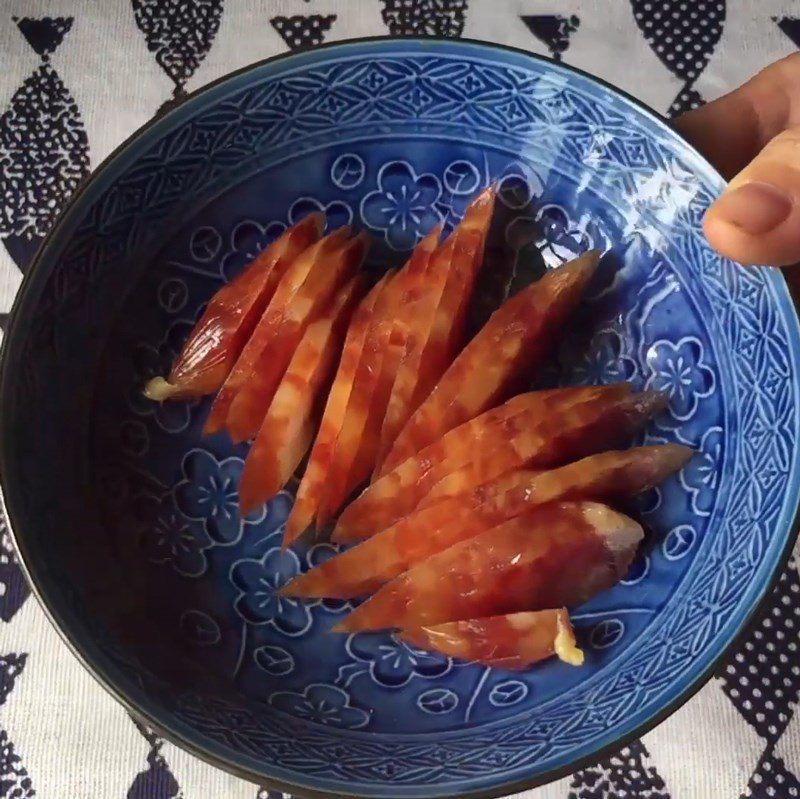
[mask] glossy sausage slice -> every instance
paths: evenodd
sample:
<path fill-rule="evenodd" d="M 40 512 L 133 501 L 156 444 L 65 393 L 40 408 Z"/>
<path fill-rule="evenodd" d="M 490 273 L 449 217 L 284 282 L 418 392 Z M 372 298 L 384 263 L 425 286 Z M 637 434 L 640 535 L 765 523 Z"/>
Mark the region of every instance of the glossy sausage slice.
<path fill-rule="evenodd" d="M 339 251 L 351 233 L 346 226 L 335 231 L 305 250 L 290 266 L 280 281 L 267 307 L 258 321 L 234 366 L 214 400 L 204 428 L 205 435 L 211 435 L 225 429 L 231 406 L 241 388 L 247 384 L 262 357 L 268 357 L 273 350 L 289 306 L 317 262 Z M 265 393 L 268 402 L 271 398 Z"/>
<path fill-rule="evenodd" d="M 401 296 L 403 274 L 401 272 L 389 278 L 375 303 L 366 337 L 355 373 L 344 416 L 331 459 L 317 511 L 317 526 L 324 526 L 356 487 L 368 477 L 374 467 L 379 441 L 380 423 L 384 416 L 388 394 L 383 377 L 383 363 Z"/>
<path fill-rule="evenodd" d="M 311 445 L 315 425 L 324 400 L 322 395 L 328 389 L 339 359 L 343 339 L 354 308 L 362 293 L 363 280 L 355 276 L 339 293 L 328 311 L 308 326 L 282 380 L 246 459 L 239 487 L 240 510 L 244 515 L 277 493 L 288 481 Z"/>
<path fill-rule="evenodd" d="M 504 447 L 497 439 L 480 449 L 469 463 L 445 476 L 420 499 L 419 506 L 423 507 L 446 497 L 453 497 L 517 468 L 526 467 L 537 468 L 562 464 L 591 453 L 600 452 L 623 445 L 642 427 L 666 407 L 667 397 L 661 393 L 648 391 L 601 406 L 598 400 L 593 414 L 591 404 L 565 409 L 563 414 L 555 423 L 555 429 L 549 430 L 546 425 L 536 429 L 529 427 L 518 429 L 510 440 L 510 446 Z"/>
<path fill-rule="evenodd" d="M 473 255 L 471 270 L 461 273 L 452 284 L 447 286 L 445 294 L 455 300 L 454 318 L 448 343 L 447 367 L 463 348 L 467 314 L 477 276 L 483 265 L 485 250 L 495 206 L 496 194 L 496 186 L 492 184 L 471 201 L 458 227 L 466 232 L 474 232 L 479 234 L 480 238 L 478 245 Z"/>
<path fill-rule="evenodd" d="M 403 305 L 409 284 L 421 280 L 414 257 L 387 288 L 375 312 L 375 318 L 356 379 L 356 387 L 351 395 L 346 421 L 337 449 L 344 462 L 332 468 L 318 516 L 318 524 L 325 525 L 354 489 L 374 471 L 381 446 L 382 431 L 386 426 L 387 412 L 400 360 L 392 349 L 393 332 L 407 312 Z M 446 282 L 429 331 L 428 338 L 419 362 L 412 404 L 416 403 L 416 392 L 426 393 L 452 360 L 454 341 L 460 341 L 468 301 L 480 262 L 494 202 L 494 190 L 487 190 L 470 205 L 461 224 L 454 234 L 455 241 Z M 424 251 L 430 245 L 425 238 L 420 245 L 419 260 L 429 262 L 431 256 Z M 408 341 L 408 328 L 397 336 Z M 431 241 L 439 237 L 437 231 Z"/>
<path fill-rule="evenodd" d="M 431 392 L 402 429 L 384 462 L 381 473 L 387 472 L 449 431 L 502 400 L 524 377 L 532 372 L 551 348 L 567 317 L 577 305 L 599 261 L 599 251 L 590 251 L 565 266 L 551 271 L 504 303 L 492 316 L 447 370 Z"/>
<path fill-rule="evenodd" d="M 363 258 L 367 243 L 357 239 L 348 242 L 349 228 L 341 228 L 321 240 L 300 255 L 285 274 L 241 354 L 213 403 L 203 432 L 210 435 L 226 428 L 234 442 L 243 441 L 255 435 L 294 350 L 308 322 L 326 308 L 335 291 L 353 274 L 346 269 L 358 258 Z M 319 282 L 319 275 L 327 273 L 328 278 L 315 302 L 309 303 L 305 287 Z M 329 272 L 321 262 L 331 267 Z"/>
<path fill-rule="evenodd" d="M 308 324 L 329 306 L 338 290 L 356 274 L 364 260 L 369 244 L 366 234 L 360 234 L 331 252 L 329 256 L 317 259 L 300 288 L 290 301 L 279 324 L 275 329 L 273 339 L 268 348 L 262 352 L 246 382 L 239 389 L 230 406 L 226 421 L 226 428 L 234 442 L 249 440 L 256 434 L 288 364 Z"/>
<path fill-rule="evenodd" d="M 419 509 L 363 542 L 296 578 L 284 588 L 285 595 L 300 597 L 321 597 L 347 599 L 368 595 L 413 566 L 436 553 L 549 502 L 580 499 L 607 499 L 632 496 L 658 484 L 686 464 L 693 454 L 689 448 L 673 444 L 601 453 L 550 471 L 515 471 L 457 497 L 448 498 Z"/>
<path fill-rule="evenodd" d="M 324 227 L 324 217 L 320 214 L 311 214 L 284 233 L 257 256 L 255 260 L 211 298 L 206 309 L 190 334 L 171 370 L 167 380 L 161 377 L 153 378 L 145 387 L 145 396 L 158 401 L 195 397 L 213 393 L 221 387 L 230 372 L 272 296 L 279 281 L 299 254 L 318 240 Z"/>
<path fill-rule="evenodd" d="M 565 608 L 480 618 L 401 630 L 399 635 L 400 639 L 417 648 L 436 651 L 448 656 L 506 670 L 521 670 L 555 655 L 568 664 L 581 665 L 584 659 L 583 652 L 577 647 L 574 632 Z"/>
<path fill-rule="evenodd" d="M 426 269 L 432 253 L 436 250 L 441 232 L 441 224 L 421 240 L 414 250 L 411 257 L 398 276 L 401 281 L 401 294 L 397 315 L 393 326 L 384 360 L 382 380 L 388 380 L 386 408 L 381 425 L 378 461 L 383 457 L 410 413 L 399 395 L 398 375 L 404 371 L 403 363 L 411 333 L 418 322 L 419 309 L 425 305 L 428 288 Z M 398 394 L 394 394 L 396 385 Z"/>
<path fill-rule="evenodd" d="M 340 362 L 325 407 L 319 429 L 284 532 L 283 545 L 287 546 L 308 528 L 315 519 L 324 484 L 326 479 L 353 385 L 354 378 L 370 325 L 376 303 L 391 275 L 387 273 L 372 289 L 358 306 L 347 332 Z"/>
<path fill-rule="evenodd" d="M 436 488 L 441 492 L 463 493 L 507 472 L 524 467 L 539 468 L 554 466 L 609 447 L 612 439 L 643 424 L 664 401 L 651 399 L 649 395 L 630 397 L 626 383 L 613 386 L 534 392 L 518 396 L 449 432 L 367 488 L 342 514 L 334 532 L 334 540 L 343 543 L 366 538 L 410 513 Z M 609 419 L 628 422 L 626 431 L 616 431 L 605 423 Z"/>
<path fill-rule="evenodd" d="M 412 405 L 416 394 L 420 376 L 420 366 L 425 348 L 429 339 L 439 304 L 446 284 L 452 261 L 455 256 L 458 237 L 454 232 L 430 254 L 414 305 L 413 323 L 407 332 L 405 351 L 398 368 L 387 407 L 387 416 L 393 426 L 397 424 L 397 419 L 407 419 L 416 407 Z"/>
<path fill-rule="evenodd" d="M 480 194 L 468 207 L 462 220 L 451 235 L 455 242 L 446 282 L 437 306 L 425 346 L 420 358 L 416 378 L 416 384 L 411 400 L 411 408 L 416 409 L 429 394 L 462 348 L 467 310 L 477 274 L 483 261 L 483 254 L 494 205 L 494 188 L 490 187 Z"/>
<path fill-rule="evenodd" d="M 334 629 L 340 633 L 391 628 L 406 629 L 474 618 L 558 607 L 573 607 L 614 585 L 627 571 L 643 535 L 641 525 L 604 505 L 592 501 L 545 505 L 432 556 L 389 583 L 356 609 Z"/>
<path fill-rule="evenodd" d="M 300 289 L 317 260 L 326 257 L 340 249 L 350 234 L 350 229 L 345 227 L 335 231 L 302 252 L 291 264 L 279 282 L 269 303 L 257 323 L 231 371 L 214 400 L 203 431 L 204 435 L 212 435 L 224 429 L 232 403 L 240 389 L 245 385 L 263 354 L 270 351 L 289 304 Z"/>
<path fill-rule="evenodd" d="M 444 251 L 452 244 L 453 249 L 449 265 L 445 264 L 441 252 L 431 267 L 436 272 L 426 269 L 431 257 L 429 251 L 415 288 L 403 303 L 407 309 L 403 326 L 404 350 L 396 371 L 382 428 L 376 476 L 381 472 L 380 466 L 402 427 L 455 357 L 462 344 L 466 314 L 477 274 L 483 262 L 483 255 L 495 201 L 495 187 L 489 187 L 472 201 L 459 225 L 450 237 Z M 418 250 L 431 239 L 430 235 L 418 245 Z M 441 227 L 432 232 L 438 241 Z"/>

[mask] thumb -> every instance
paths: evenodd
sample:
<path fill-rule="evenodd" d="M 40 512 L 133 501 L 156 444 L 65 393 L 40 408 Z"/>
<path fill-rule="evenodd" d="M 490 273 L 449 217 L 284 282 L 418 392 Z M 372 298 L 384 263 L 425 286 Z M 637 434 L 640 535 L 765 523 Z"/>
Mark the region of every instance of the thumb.
<path fill-rule="evenodd" d="M 750 163 L 735 176 L 719 199 L 711 207 L 704 218 L 704 232 L 711 245 L 722 254 L 744 264 L 766 264 L 784 266 L 800 261 L 800 126 L 782 131 L 765 145 Z"/>
<path fill-rule="evenodd" d="M 710 243 L 724 255 L 746 264 L 788 265 L 800 261 L 800 54 L 796 53 L 769 66 L 735 91 L 680 117 L 676 124 L 678 130 L 697 146 L 727 177 L 734 176 L 728 188 L 706 214 L 704 228 Z"/>

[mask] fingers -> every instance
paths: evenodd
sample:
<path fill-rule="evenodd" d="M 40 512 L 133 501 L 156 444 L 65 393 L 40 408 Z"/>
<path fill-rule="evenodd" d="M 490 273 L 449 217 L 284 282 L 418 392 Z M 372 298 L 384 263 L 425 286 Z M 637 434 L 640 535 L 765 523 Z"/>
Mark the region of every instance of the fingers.
<path fill-rule="evenodd" d="M 741 88 L 706 105 L 682 115 L 675 121 L 674 126 L 686 138 L 713 164 L 726 179 L 730 178 L 746 165 L 758 152 L 762 145 L 758 111 L 755 99 L 748 89 L 749 83 Z"/>
<path fill-rule="evenodd" d="M 784 266 L 800 261 L 800 127 L 787 130 L 777 136 L 733 179 L 724 193 L 711 207 L 704 217 L 704 231 L 711 245 L 724 255 L 745 264 L 765 264 Z"/>
<path fill-rule="evenodd" d="M 727 189 L 708 211 L 704 220 L 704 229 L 709 242 L 724 255 L 745 264 L 789 265 L 800 261 L 800 58 L 793 56 L 771 66 L 741 88 L 705 107 L 686 115 L 679 121 L 678 128 L 704 152 L 727 177 L 734 176 Z"/>
<path fill-rule="evenodd" d="M 788 127 L 800 124 L 800 93 L 797 89 L 800 84 L 800 54 L 796 54 L 772 64 L 738 89 L 704 106 L 680 116 L 675 122 L 675 128 L 700 150 L 717 168 L 729 180 L 747 165 L 770 140 Z"/>

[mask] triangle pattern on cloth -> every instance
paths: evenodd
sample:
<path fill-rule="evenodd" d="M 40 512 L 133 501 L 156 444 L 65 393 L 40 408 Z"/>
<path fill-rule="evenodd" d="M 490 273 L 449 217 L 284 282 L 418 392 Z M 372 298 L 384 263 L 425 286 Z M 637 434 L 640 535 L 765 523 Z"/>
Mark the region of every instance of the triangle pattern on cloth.
<path fill-rule="evenodd" d="M 689 87 L 682 89 L 673 101 L 668 110 L 667 114 L 669 118 L 674 118 L 681 114 L 704 105 L 705 101 L 699 92 L 694 87 Z"/>
<path fill-rule="evenodd" d="M 125 799 L 181 799 L 182 795 L 181 790 L 166 761 L 161 751 L 164 741 L 154 733 L 137 722 L 133 720 L 136 727 L 151 746 L 147 756 L 147 768 L 137 774 L 127 794 Z"/>
<path fill-rule="evenodd" d="M 13 799 L 34 799 L 36 794 L 30 778 L 5 730 L 0 727 L 0 797 L 13 797 Z"/>
<path fill-rule="evenodd" d="M 460 37 L 463 32 L 467 10 L 467 0 L 381 0 L 383 7 L 381 14 L 383 21 L 392 36 L 417 36 Z"/>
<path fill-rule="evenodd" d="M 773 20 L 784 34 L 791 39 L 795 46 L 800 47 L 800 18 L 785 16 L 783 17 L 772 17 Z"/>
<path fill-rule="evenodd" d="M 321 44 L 337 18 L 335 14 L 325 15 L 313 14 L 315 15 L 276 16 L 269 21 L 290 49 L 297 50 L 315 46 Z"/>
<path fill-rule="evenodd" d="M 791 797 L 800 796 L 800 780 L 795 772 L 782 758 L 775 754 L 774 749 L 770 746 L 764 752 L 755 770 L 749 780 L 746 792 L 742 795 L 742 799 L 787 799 Z"/>
<path fill-rule="evenodd" d="M 32 799 L 36 794 L 30 778 L 5 729 L 0 728 L 0 797 L 13 797 L 17 799 Z M 11 653 L 0 657 L 0 706 L 2 706 L 12 691 L 16 680 L 24 668 L 28 655 Z"/>
<path fill-rule="evenodd" d="M 558 61 L 570 45 L 570 35 L 579 29 L 580 19 L 574 15 L 567 17 L 559 15 L 531 15 L 520 17 L 534 36 L 546 45 L 552 57 Z"/>
<path fill-rule="evenodd" d="M 16 680 L 24 668 L 27 658 L 26 652 L 21 654 L 11 653 L 9 654 L 0 656 L 0 706 L 2 706 L 13 689 Z"/>
<path fill-rule="evenodd" d="M 184 84 L 192 77 L 210 50 L 219 29 L 223 12 L 223 0 L 198 0 L 188 3 L 175 0 L 132 0 L 133 14 L 137 26 L 144 36 L 149 50 L 154 56 L 156 61 L 175 85 L 177 94 L 182 92 Z"/>
<path fill-rule="evenodd" d="M 30 589 L 19 565 L 16 560 L 4 519 L 0 515 L 0 619 L 4 622 L 10 621 L 28 597 Z M 5 697 L 1 688 L 0 689 L 0 705 Z M 8 680 L 4 674 L 2 680 Z"/>
<path fill-rule="evenodd" d="M 726 16 L 726 0 L 706 0 L 701 10 L 685 0 L 662 0 L 656 3 L 649 0 L 630 0 L 635 22 L 651 49 L 669 71 L 684 82 L 688 88 L 702 73 L 723 33 Z"/>
<path fill-rule="evenodd" d="M 572 778 L 571 789 L 568 799 L 608 799 L 612 797 L 636 797 L 636 799 L 671 799 L 663 780 L 649 760 L 649 753 L 641 741 L 637 739 L 617 753 L 600 761 L 597 765 L 575 773 Z"/>
<path fill-rule="evenodd" d="M 764 614 L 729 660 L 721 675 L 724 681 L 723 690 L 745 720 L 768 742 L 776 743 L 788 725 L 800 693 L 800 670 L 797 666 L 800 647 L 797 640 L 796 620 L 800 612 L 800 577 L 794 557 L 783 570 L 776 588 L 767 601 Z"/>
<path fill-rule="evenodd" d="M 71 29 L 73 22 L 73 17 L 45 17 L 37 19 L 26 17 L 21 18 L 13 17 L 14 21 L 25 38 L 39 56 L 46 58 L 58 48 L 67 32 Z"/>

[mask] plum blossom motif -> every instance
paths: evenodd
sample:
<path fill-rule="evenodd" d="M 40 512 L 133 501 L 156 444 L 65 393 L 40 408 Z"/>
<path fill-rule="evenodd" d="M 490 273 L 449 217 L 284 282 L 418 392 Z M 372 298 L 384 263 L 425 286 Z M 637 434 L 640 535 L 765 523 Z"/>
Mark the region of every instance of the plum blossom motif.
<path fill-rule="evenodd" d="M 222 246 L 222 237 L 216 228 L 209 226 L 203 226 L 198 228 L 192 233 L 188 246 L 192 259 L 199 263 L 209 263 L 217 256 Z"/>
<path fill-rule="evenodd" d="M 336 158 L 332 165 L 330 175 L 331 180 L 337 188 L 346 191 L 354 188 L 363 182 L 366 172 L 366 166 L 362 157 L 356 153 L 351 152 L 342 154 Z"/>
<path fill-rule="evenodd" d="M 443 189 L 441 205 L 449 211 L 446 217 L 448 224 L 457 225 L 461 220 L 467 208 L 474 198 L 487 184 L 488 178 L 483 173 L 481 169 L 468 160 L 459 159 L 450 163 L 442 172 L 442 183 Z"/>
<path fill-rule="evenodd" d="M 489 703 L 496 707 L 507 707 L 516 704 L 525 699 L 529 692 L 529 687 L 524 683 L 518 680 L 509 680 L 498 684 L 493 687 L 489 695 Z"/>
<path fill-rule="evenodd" d="M 570 365 L 570 373 L 580 385 L 602 385 L 631 380 L 636 371 L 636 366 L 633 360 L 626 355 L 622 354 L 623 346 L 621 338 L 618 332 L 614 330 L 602 330 L 594 336 L 588 348 L 581 355 L 577 362 Z"/>
<path fill-rule="evenodd" d="M 340 548 L 328 543 L 319 543 L 309 549 L 306 555 L 306 560 L 309 569 L 313 569 L 340 553 Z M 341 613 L 346 611 L 352 607 L 351 603 L 347 601 L 338 599 L 320 599 L 310 604 L 318 604 L 319 606 L 332 613 Z"/>
<path fill-rule="evenodd" d="M 295 667 L 295 661 L 293 655 L 288 651 L 282 647 L 268 645 L 264 645 L 255 649 L 253 653 L 253 660 L 258 667 L 267 673 L 273 676 L 284 676 L 291 673 Z"/>
<path fill-rule="evenodd" d="M 254 512 L 244 520 L 239 516 L 238 484 L 243 468 L 243 460 L 234 456 L 219 461 L 210 453 L 201 449 L 194 449 L 187 453 L 183 460 L 181 468 L 183 478 L 174 488 L 175 504 L 189 520 L 202 523 L 209 537 L 219 545 L 231 545 L 237 543 L 241 538 L 245 522 L 256 523 L 262 520 L 266 512 L 263 508 Z"/>
<path fill-rule="evenodd" d="M 310 684 L 302 693 L 279 692 L 272 695 L 269 701 L 272 706 L 284 712 L 309 721 L 327 726 L 349 729 L 359 729 L 369 724 L 370 714 L 366 711 L 351 705 L 349 695 L 339 687 L 323 684 Z"/>
<path fill-rule="evenodd" d="M 578 222 L 572 222 L 564 209 L 557 205 L 552 204 L 541 207 L 536 216 L 541 238 L 538 243 L 545 254 L 546 260 L 548 254 L 558 259 L 557 264 L 571 259 L 592 246 L 592 239 L 585 227 Z"/>
<path fill-rule="evenodd" d="M 713 393 L 715 385 L 715 376 L 713 370 L 704 363 L 704 351 L 702 343 L 694 337 L 684 337 L 675 344 L 667 340 L 656 341 L 649 349 L 646 360 L 651 373 L 647 380 L 646 387 L 664 392 L 668 396 L 671 413 L 678 421 L 685 421 L 692 417 L 698 406 L 699 400 L 709 396 Z"/>
<path fill-rule="evenodd" d="M 350 637 L 347 643 L 347 652 L 357 660 L 368 665 L 371 678 L 378 684 L 389 687 L 400 687 L 407 684 L 414 677 L 432 678 L 441 676 L 449 671 L 452 664 L 449 658 L 440 654 L 417 649 L 397 639 L 395 634 L 375 633 L 358 633 Z"/>
<path fill-rule="evenodd" d="M 640 552 L 636 557 L 626 573 L 625 577 L 620 580 L 620 584 L 629 586 L 638 584 L 649 574 L 650 568 L 650 557 L 644 552 Z"/>
<path fill-rule="evenodd" d="M 150 561 L 158 564 L 169 563 L 176 572 L 188 577 L 198 577 L 206 571 L 207 565 L 205 550 L 212 546 L 211 539 L 202 527 L 188 524 L 175 507 L 170 495 L 162 497 L 143 496 L 136 502 L 135 515 L 139 521 L 138 533 L 142 548 Z"/>
<path fill-rule="evenodd" d="M 230 580 L 240 592 L 234 604 L 237 613 L 248 623 L 254 625 L 268 624 L 289 637 L 300 636 L 308 630 L 312 622 L 310 610 L 301 600 L 279 596 L 277 591 L 300 572 L 300 563 L 294 552 L 273 547 L 260 560 L 248 559 L 239 560 L 231 567 Z"/>
<path fill-rule="evenodd" d="M 653 487 L 636 495 L 633 499 L 633 505 L 642 515 L 651 515 L 661 507 L 662 501 L 661 490 L 657 487 Z"/>
<path fill-rule="evenodd" d="M 296 224 L 311 213 L 320 212 L 324 213 L 327 221 L 327 230 L 331 231 L 351 223 L 353 218 L 353 212 L 349 205 L 337 200 L 324 204 L 315 198 L 311 197 L 301 197 L 294 201 L 289 210 L 288 219 L 290 226 Z"/>
<path fill-rule="evenodd" d="M 230 247 L 220 260 L 220 272 L 226 283 L 242 271 L 244 267 L 251 263 L 268 246 L 285 231 L 286 225 L 279 221 L 270 221 L 265 226 L 254 220 L 242 220 L 236 225 L 230 235 Z"/>
<path fill-rule="evenodd" d="M 682 486 L 690 493 L 693 512 L 701 516 L 708 516 L 711 511 L 718 488 L 718 484 L 722 466 L 722 451 L 724 439 L 722 428 L 712 426 L 703 436 L 700 443 L 699 450 L 680 473 L 679 478 Z"/>
<path fill-rule="evenodd" d="M 443 715 L 451 712 L 459 705 L 459 698 L 457 694 L 451 690 L 446 688 L 434 688 L 423 692 L 418 697 L 415 704 L 425 713 L 433 715 Z"/>
<path fill-rule="evenodd" d="M 625 623 L 618 619 L 613 617 L 604 619 L 596 624 L 589 635 L 589 641 L 590 645 L 593 649 L 600 650 L 609 648 L 618 642 L 624 636 L 626 629 Z"/>
<path fill-rule="evenodd" d="M 513 261 L 511 265 L 510 274 L 506 276 L 505 283 L 500 300 L 506 299 L 542 277 L 547 271 L 548 265 L 538 245 L 539 237 L 538 225 L 532 216 L 521 215 L 513 218 L 507 225 L 505 229 L 505 239 L 513 254 Z M 496 273 L 500 276 L 504 270 L 498 269 Z"/>
<path fill-rule="evenodd" d="M 187 609 L 181 616 L 179 624 L 180 631 L 183 636 L 191 645 L 204 647 L 216 645 L 221 639 L 222 635 L 219 625 L 214 618 L 204 611 L 193 609 Z"/>
<path fill-rule="evenodd" d="M 560 206 L 550 203 L 540 207 L 535 214 L 523 213 L 513 218 L 506 227 L 505 236 L 507 243 L 517 254 L 517 272 L 520 267 L 520 260 L 531 259 L 530 249 L 535 249 L 539 258 L 547 268 L 555 268 L 573 259 L 586 250 L 594 248 L 607 249 L 609 239 L 595 221 L 585 214 L 578 219 L 571 219 L 567 211 Z M 522 202 L 525 194 L 524 184 L 510 182 L 504 190 L 506 197 L 514 197 L 516 191 L 520 199 L 506 199 L 506 204 Z"/>
<path fill-rule="evenodd" d="M 443 178 L 444 186 L 451 195 L 458 196 L 472 197 L 476 194 L 483 181 L 481 170 L 468 160 L 459 159 L 450 163 L 443 171 Z"/>
<path fill-rule="evenodd" d="M 697 540 L 697 533 L 693 526 L 688 524 L 683 524 L 675 527 L 667 533 L 662 542 L 661 549 L 665 558 L 670 561 L 675 561 L 683 559 L 693 548 Z"/>
<path fill-rule="evenodd" d="M 146 344 L 141 344 L 134 349 L 132 357 L 134 381 L 128 392 L 128 404 L 132 411 L 141 417 L 152 417 L 158 427 L 166 433 L 180 433 L 188 427 L 191 417 L 192 408 L 197 405 L 197 400 L 161 402 L 154 402 L 143 395 L 142 388 L 151 377 L 167 375 L 170 369 L 193 326 L 193 322 L 181 320 L 171 326 L 163 340 L 156 347 Z"/>
<path fill-rule="evenodd" d="M 387 244 L 394 250 L 409 250 L 429 231 L 442 220 L 437 205 L 442 193 L 441 183 L 435 175 L 429 174 L 417 175 L 412 166 L 404 161 L 393 161 L 382 165 L 377 177 L 377 189 L 369 193 L 363 198 L 360 209 L 363 220 L 368 227 L 383 232 Z"/>
<path fill-rule="evenodd" d="M 522 212 L 530 208 L 535 199 L 541 196 L 543 189 L 542 179 L 526 164 L 517 162 L 509 165 L 502 176 L 497 180 L 497 200 L 508 209 L 513 211 Z"/>

